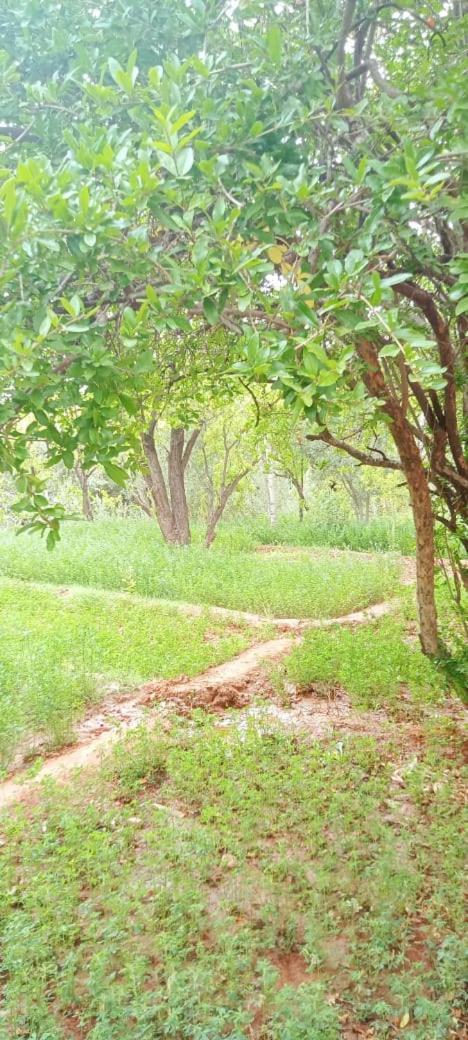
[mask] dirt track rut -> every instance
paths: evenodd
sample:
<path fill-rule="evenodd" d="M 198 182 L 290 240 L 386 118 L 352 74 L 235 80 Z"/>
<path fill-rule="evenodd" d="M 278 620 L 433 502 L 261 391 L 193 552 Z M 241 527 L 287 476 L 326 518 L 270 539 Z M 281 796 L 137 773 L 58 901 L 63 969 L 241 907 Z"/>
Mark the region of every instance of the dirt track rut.
<path fill-rule="evenodd" d="M 111 745 L 125 733 L 140 724 L 144 719 L 148 705 L 163 701 L 190 709 L 198 705 L 220 711 L 229 706 L 241 706 L 235 697 L 248 677 L 253 676 L 263 662 L 280 660 L 290 651 L 305 628 L 320 628 L 340 624 L 359 624 L 384 615 L 392 609 L 392 603 L 381 603 L 339 618 L 306 620 L 302 619 L 274 619 L 251 615 L 263 623 L 280 628 L 286 627 L 292 630 L 290 635 L 282 635 L 256 644 L 229 661 L 209 669 L 197 677 L 166 682 L 156 681 L 144 684 L 127 697 L 102 705 L 100 711 L 84 720 L 77 728 L 77 744 L 49 757 L 34 776 L 21 782 L 19 773 L 0 784 L 0 811 L 19 801 L 29 800 L 42 780 L 48 777 L 65 782 L 75 769 L 97 765 Z M 236 612 L 228 611 L 230 617 L 236 616 Z"/>

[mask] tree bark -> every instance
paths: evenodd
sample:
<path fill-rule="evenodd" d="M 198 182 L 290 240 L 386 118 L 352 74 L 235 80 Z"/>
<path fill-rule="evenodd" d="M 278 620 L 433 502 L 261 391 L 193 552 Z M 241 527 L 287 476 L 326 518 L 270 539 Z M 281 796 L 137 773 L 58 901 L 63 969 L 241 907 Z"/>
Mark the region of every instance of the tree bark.
<path fill-rule="evenodd" d="M 298 499 L 298 507 L 299 521 L 302 522 L 304 517 L 304 510 L 307 509 L 307 504 L 304 492 L 304 477 L 298 478 L 291 474 L 290 479 L 297 493 Z"/>
<path fill-rule="evenodd" d="M 185 432 L 183 428 L 171 429 L 166 480 L 160 461 L 154 438 L 157 420 L 153 420 L 141 438 L 148 469 L 144 478 L 153 501 L 157 520 L 164 540 L 170 544 L 179 545 L 189 545 L 191 540 L 190 522 L 185 487 L 185 473 L 196 441 L 200 433 L 200 429 L 194 430 L 185 445 Z"/>
<path fill-rule="evenodd" d="M 84 517 L 88 521 L 93 521 L 93 511 L 91 499 L 89 491 L 89 480 L 88 473 L 83 468 L 80 462 L 77 462 L 75 466 L 75 472 L 79 481 L 82 493 L 82 509 Z"/>
<path fill-rule="evenodd" d="M 390 418 L 390 428 L 399 456 L 408 487 L 416 532 L 417 599 L 419 619 L 419 635 L 423 652 L 428 655 L 435 655 L 439 648 L 437 617 L 435 598 L 435 565 L 434 524 L 428 479 L 412 429 L 400 405 L 387 386 L 380 366 L 378 353 L 373 343 L 364 340 L 359 347 L 359 353 L 367 368 L 364 378 L 369 394 L 382 402 L 383 409 Z"/>
<path fill-rule="evenodd" d="M 266 478 L 267 497 L 268 505 L 268 514 L 270 523 L 273 527 L 276 523 L 277 517 L 277 506 L 276 483 L 276 478 L 274 473 L 267 473 Z"/>
<path fill-rule="evenodd" d="M 178 544 L 178 535 L 174 520 L 163 474 L 154 440 L 154 434 L 155 424 L 152 423 L 149 428 L 142 436 L 142 443 L 145 456 L 148 466 L 148 471 L 145 475 L 145 480 L 154 503 L 157 521 L 165 541 L 171 544 Z"/>
<path fill-rule="evenodd" d="M 187 545 L 191 543 L 191 535 L 185 485 L 185 468 L 183 460 L 184 452 L 185 432 L 183 428 L 171 429 L 168 462 L 168 478 L 172 516 L 176 531 L 178 544 Z"/>
<path fill-rule="evenodd" d="M 236 489 L 241 480 L 245 477 L 252 467 L 248 467 L 241 472 L 227 485 L 222 488 L 217 505 L 213 508 L 211 508 L 208 518 L 205 537 L 205 547 L 209 549 L 214 540 L 217 526 L 222 516 L 228 501 Z"/>

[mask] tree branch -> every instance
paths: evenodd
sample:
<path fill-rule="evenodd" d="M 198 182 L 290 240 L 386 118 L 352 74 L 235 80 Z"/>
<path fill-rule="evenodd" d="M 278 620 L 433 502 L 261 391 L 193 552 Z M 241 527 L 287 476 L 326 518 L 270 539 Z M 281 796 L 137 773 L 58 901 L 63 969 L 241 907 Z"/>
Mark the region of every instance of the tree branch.
<path fill-rule="evenodd" d="M 182 465 L 184 470 L 186 469 L 196 442 L 201 432 L 201 427 L 194 429 L 187 442 L 182 456 Z"/>
<path fill-rule="evenodd" d="M 379 468 L 383 468 L 395 470 L 402 470 L 402 465 L 398 460 L 387 458 L 382 452 L 383 458 L 376 458 L 371 454 L 364 452 L 357 448 L 333 436 L 328 430 L 324 430 L 322 433 L 314 435 L 310 434 L 306 436 L 306 440 L 315 441 L 320 440 L 329 445 L 345 452 L 357 460 L 362 464 Z"/>

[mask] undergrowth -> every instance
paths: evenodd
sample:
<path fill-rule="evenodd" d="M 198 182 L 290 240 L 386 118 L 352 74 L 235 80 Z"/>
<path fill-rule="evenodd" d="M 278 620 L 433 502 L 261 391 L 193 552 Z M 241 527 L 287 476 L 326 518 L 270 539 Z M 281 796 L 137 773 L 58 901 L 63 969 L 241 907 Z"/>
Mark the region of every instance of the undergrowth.
<path fill-rule="evenodd" d="M 398 552 L 402 554 L 413 554 L 415 550 L 414 526 L 411 519 L 375 518 L 365 523 L 354 520 L 325 521 L 306 515 L 302 521 L 290 516 L 280 517 L 274 525 L 263 519 L 254 519 L 241 524 L 228 523 L 220 525 L 217 541 L 219 545 L 248 549 L 260 544 L 271 544 L 310 547 L 324 547 L 373 552 Z"/>
<path fill-rule="evenodd" d="M 156 525 L 149 522 L 116 520 L 64 524 L 61 543 L 49 554 L 36 534 L 16 536 L 11 529 L 0 534 L 0 573 L 18 578 L 66 584 L 75 583 L 123 590 L 156 597 L 217 605 L 278 616 L 305 617 L 336 616 L 370 604 L 391 594 L 398 585 L 397 564 L 389 560 L 371 560 L 352 555 L 334 557 L 325 553 L 318 558 L 269 559 L 261 554 L 213 549 L 209 551 L 197 546 L 173 549 L 163 544 L 157 534 Z"/>
<path fill-rule="evenodd" d="M 394 743 L 377 745 L 371 738 L 342 736 L 326 744 L 285 733 L 266 721 L 239 733 L 234 726 L 221 730 L 198 712 L 192 720 L 167 732 L 132 732 L 107 764 L 105 775 L 65 788 L 46 785 L 40 806 L 18 808 L 5 819 L 0 849 L 1 1037 L 57 1040 L 74 1035 L 93 1040 L 251 1040 L 340 1040 L 354 1033 L 388 1039 L 401 1035 L 407 1040 L 448 1040 L 462 1035 L 463 927 L 461 885 L 464 845 L 460 824 L 461 762 L 457 734 L 436 722 L 415 756 L 395 732 Z M 290 979 L 285 968 L 295 957 L 296 977 Z M 402 780 L 397 786 L 392 777 L 397 762 Z"/>
<path fill-rule="evenodd" d="M 85 591 L 30 587 L 21 582 L 2 579 L 0 583 L 0 768 L 6 768 L 19 744 L 38 736 L 49 744 L 60 745 L 70 739 L 74 724 L 91 701 L 102 698 L 111 683 L 119 689 L 132 687 L 150 678 L 171 678 L 182 674 L 193 675 L 231 657 L 246 647 L 253 637 L 252 631 L 242 625 L 237 631 L 209 613 L 201 617 L 187 617 L 172 607 L 163 607 L 133 596 Z"/>
<path fill-rule="evenodd" d="M 349 694 L 355 707 L 362 709 L 384 708 L 388 710 L 400 711 L 408 708 L 410 703 L 435 703 L 442 700 L 446 685 L 446 680 L 437 665 L 422 654 L 414 625 L 410 626 L 402 618 L 387 616 L 370 623 L 353 627 L 339 627 L 321 630 L 309 630 L 300 645 L 294 649 L 286 665 L 286 677 L 300 688 L 322 685 L 324 694 L 338 684 Z"/>

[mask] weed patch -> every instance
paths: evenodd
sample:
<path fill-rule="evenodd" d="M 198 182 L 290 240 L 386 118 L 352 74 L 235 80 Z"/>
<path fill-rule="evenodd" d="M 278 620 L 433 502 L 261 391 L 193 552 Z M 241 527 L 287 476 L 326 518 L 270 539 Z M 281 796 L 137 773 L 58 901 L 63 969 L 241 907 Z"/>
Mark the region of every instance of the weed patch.
<path fill-rule="evenodd" d="M 413 703 L 435 703 L 443 698 L 446 681 L 438 668 L 421 653 L 417 640 L 412 637 L 408 639 L 403 622 L 393 617 L 386 617 L 372 623 L 351 628 L 346 627 L 324 630 L 311 630 L 307 632 L 301 645 L 294 649 L 286 665 L 286 677 L 301 688 L 313 685 L 322 687 L 324 695 L 338 683 L 346 689 L 356 707 L 367 709 L 382 708 L 400 710 L 405 707 L 404 694 Z"/>
<path fill-rule="evenodd" d="M 37 737 L 49 744 L 60 745 L 71 739 L 74 724 L 91 702 L 103 696 L 110 685 L 119 688 L 131 688 L 149 678 L 172 678 L 182 674 L 191 676 L 231 657 L 247 646 L 253 635 L 247 628 L 235 630 L 224 622 L 210 616 L 188 617 L 170 607 L 165 608 L 134 597 L 104 594 L 93 591 L 67 591 L 25 586 L 22 582 L 3 580 L 0 584 L 0 766 L 7 767 L 18 746 Z M 208 632 L 217 638 L 204 639 Z"/>
<path fill-rule="evenodd" d="M 380 747 L 370 738 L 352 738 L 321 745 L 274 728 L 251 726 L 241 735 L 220 728 L 197 712 L 193 719 L 166 732 L 129 735 L 100 780 L 82 778 L 73 790 L 46 785 L 42 804 L 35 808 L 20 807 L 5 819 L 0 850 L 0 934 L 2 965 L 2 1035 L 60 1039 L 79 1028 L 88 1040 L 141 1040 L 148 1035 L 180 1040 L 252 1040 L 342 1040 L 357 1024 L 382 1039 L 398 1034 L 402 1021 L 409 1040 L 446 1040 L 459 1035 L 463 976 L 463 922 L 460 881 L 464 850 L 459 817 L 461 764 L 458 753 L 448 762 L 434 762 L 435 732 L 405 781 L 405 796 L 412 813 L 389 819 L 396 798 L 390 749 Z M 184 809 L 176 818 L 161 808 L 161 802 Z"/>
<path fill-rule="evenodd" d="M 0 538 L 0 572 L 13 577 L 68 585 L 72 583 L 126 591 L 148 596 L 221 606 L 281 617 L 334 617 L 364 607 L 390 596 L 398 586 L 397 565 L 388 560 L 369 560 L 346 554 L 335 557 L 326 553 L 319 559 L 266 559 L 254 553 L 212 549 L 208 551 L 196 546 L 176 549 L 163 545 L 153 524 L 144 521 L 120 521 L 64 524 L 61 543 L 51 553 L 47 553 L 43 543 L 35 536 L 16 536 L 13 531 L 3 531 Z"/>

